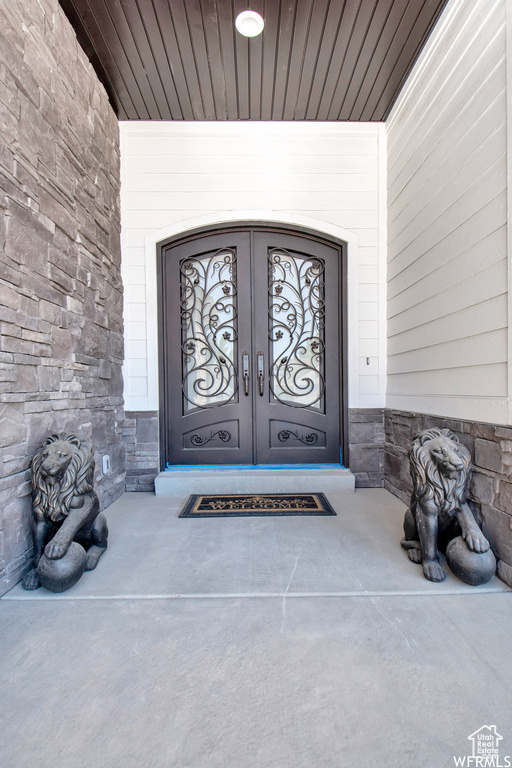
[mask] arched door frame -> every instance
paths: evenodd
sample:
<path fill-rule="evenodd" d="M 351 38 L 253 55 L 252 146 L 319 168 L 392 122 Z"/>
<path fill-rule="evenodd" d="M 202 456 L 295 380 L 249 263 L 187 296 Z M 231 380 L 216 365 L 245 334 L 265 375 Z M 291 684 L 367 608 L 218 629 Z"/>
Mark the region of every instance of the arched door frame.
<path fill-rule="evenodd" d="M 343 436 L 344 456 L 348 457 L 348 407 L 357 407 L 358 377 L 358 299 L 357 295 L 358 239 L 354 233 L 332 224 L 302 215 L 260 211 L 234 211 L 227 214 L 212 214 L 187 220 L 153 232 L 145 238 L 147 351 L 148 371 L 148 410 L 160 411 L 160 356 L 158 340 L 158 281 L 157 256 L 163 243 L 168 243 L 236 226 L 277 227 L 283 230 L 291 230 L 342 246 L 344 251 L 344 272 L 342 286 L 342 295 L 344 299 L 342 372 Z"/>

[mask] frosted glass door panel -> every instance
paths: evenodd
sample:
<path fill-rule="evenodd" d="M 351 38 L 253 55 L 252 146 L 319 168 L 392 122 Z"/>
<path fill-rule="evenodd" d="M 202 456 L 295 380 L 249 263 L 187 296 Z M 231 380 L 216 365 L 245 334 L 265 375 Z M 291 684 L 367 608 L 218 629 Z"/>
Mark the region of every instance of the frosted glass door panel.
<path fill-rule="evenodd" d="M 324 409 L 325 379 L 324 359 L 325 343 L 325 301 L 324 282 L 325 266 L 322 260 L 296 256 L 283 249 L 271 249 L 268 254 L 269 274 L 269 325 L 270 385 L 274 398 L 280 402 L 294 407 Z"/>
<path fill-rule="evenodd" d="M 189 258 L 181 262 L 181 310 L 183 385 L 184 405 L 185 412 L 198 408 L 211 408 L 236 400 L 238 381 L 236 362 L 237 358 L 237 291 L 236 252 L 231 249 L 223 249 L 211 255 Z"/>

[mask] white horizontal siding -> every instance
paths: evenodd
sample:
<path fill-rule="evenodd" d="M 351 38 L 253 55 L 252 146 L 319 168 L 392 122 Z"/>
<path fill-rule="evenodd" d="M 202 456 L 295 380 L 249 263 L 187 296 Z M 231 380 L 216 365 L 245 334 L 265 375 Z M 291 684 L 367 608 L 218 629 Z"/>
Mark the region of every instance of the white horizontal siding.
<path fill-rule="evenodd" d="M 503 109 L 503 95 L 506 84 L 503 74 L 502 60 L 493 71 L 483 87 L 489 97 L 488 87 L 497 95 L 490 107 L 482 112 L 480 105 L 472 101 L 473 111 L 464 110 L 462 114 L 463 122 L 458 126 L 459 130 L 454 130 L 446 135 L 442 144 L 434 146 L 430 154 L 430 167 L 421 166 L 389 205 L 388 220 L 389 237 L 392 238 L 421 212 L 426 200 L 433 198 L 440 193 L 438 173 L 442 167 L 444 185 L 454 183 L 459 185 L 462 178 L 460 174 L 460 157 L 457 150 L 462 149 L 468 158 L 466 165 L 471 165 L 473 156 L 478 161 L 482 138 L 487 141 L 492 140 L 495 132 L 502 132 L 505 127 Z"/>
<path fill-rule="evenodd" d="M 253 155 L 237 155 L 237 174 L 297 174 L 299 166 L 300 173 L 317 175 L 324 174 L 348 175 L 353 174 L 377 174 L 378 160 L 376 154 L 320 155 L 308 155 L 300 157 L 299 164 L 295 154 L 283 154 L 267 156 Z M 125 167 L 128 184 L 132 176 L 145 175 L 198 174 L 207 177 L 211 175 L 226 175 L 226 169 L 232 166 L 232 152 L 226 155 L 220 154 L 206 155 L 202 154 L 188 154 L 184 156 L 178 154 L 166 155 L 132 155 L 126 158 Z"/>
<path fill-rule="evenodd" d="M 416 412 L 418 405 L 418 398 L 421 398 L 422 413 L 437 415 L 450 414 L 449 419 L 467 419 L 467 413 L 478 413 L 478 421 L 501 424 L 506 424 L 508 416 L 508 398 L 493 398 L 486 395 L 478 398 L 464 397 L 459 393 L 455 395 L 432 396 L 428 393 L 405 395 L 401 394 L 397 395 L 388 392 L 386 403 L 388 408 Z"/>
<path fill-rule="evenodd" d="M 209 154 L 220 156 L 226 160 L 227 164 L 224 169 L 235 170 L 234 158 L 243 157 L 249 155 L 266 157 L 270 166 L 270 158 L 286 156 L 291 157 L 300 166 L 302 157 L 309 156 L 311 165 L 311 158 L 318 156 L 326 158 L 351 155 L 377 156 L 378 151 L 375 141 L 375 126 L 372 134 L 372 126 L 364 132 L 365 138 L 354 138 L 347 135 L 343 138 L 344 144 L 342 149 L 336 129 L 311 128 L 294 135 L 294 124 L 288 124 L 288 132 L 265 127 L 259 131 L 244 123 L 238 123 L 234 131 L 228 126 L 223 136 L 216 132 L 217 128 L 206 131 L 192 129 L 191 135 L 181 135 L 171 127 L 162 130 L 159 122 L 153 131 L 149 126 L 146 130 L 140 128 L 137 136 L 132 136 L 130 142 L 130 154 L 141 156 L 161 158 L 178 155 L 182 157 Z M 319 132 L 323 133 L 322 140 L 318 141 Z M 175 171 L 171 168 L 168 172 L 173 176 Z M 221 128 L 226 124 L 220 123 Z"/>
<path fill-rule="evenodd" d="M 454 184 L 445 190 L 440 190 L 438 195 L 429 199 L 429 203 L 408 229 L 399 234 L 392 242 L 394 248 L 389 252 L 388 277 L 390 281 L 397 275 L 428 252 L 438 247 L 463 224 L 467 223 L 489 203 L 496 200 L 496 209 L 501 201 L 506 200 L 506 155 L 503 151 L 498 158 L 494 158 L 494 145 L 489 145 L 486 159 L 481 162 L 488 167 L 481 175 L 473 177 L 474 181 L 469 187 L 464 186 L 464 192 L 460 197 L 456 197 L 457 191 Z M 502 220 L 495 220 L 495 226 L 507 223 Z"/>
<path fill-rule="evenodd" d="M 154 293 L 156 248 L 148 249 L 148 242 L 159 241 L 167 231 L 187 231 L 195 221 L 232 219 L 235 211 L 269 212 L 270 220 L 291 221 L 302 218 L 317 222 L 316 229 L 327 232 L 335 228 L 349 233 L 352 244 L 357 243 L 357 262 L 350 265 L 349 330 L 350 365 L 349 402 L 352 407 L 376 407 L 385 405 L 385 310 L 381 274 L 385 265 L 385 240 L 381 237 L 385 227 L 385 146 L 383 128 L 377 124 L 287 123 L 147 123 L 121 123 L 122 168 L 123 274 L 126 288 L 125 301 L 126 336 L 125 393 L 127 410 L 151 410 L 158 407 L 155 297 Z"/>
<path fill-rule="evenodd" d="M 407 328 L 428 324 L 445 315 L 452 315 L 477 303 L 498 297 L 507 291 L 506 245 L 493 249 L 490 241 L 488 252 L 485 243 L 480 242 L 466 254 L 462 254 L 402 290 L 388 300 L 388 332 L 390 336 L 397 336 Z M 460 261 L 464 257 L 464 272 L 461 274 Z M 497 233 L 504 240 L 504 227 Z M 474 324 L 467 329 L 471 332 L 478 326 Z"/>
<path fill-rule="evenodd" d="M 268 171 L 264 172 L 260 170 L 249 173 L 225 173 L 205 174 L 195 173 L 176 175 L 171 179 L 164 173 L 132 174 L 127 176 L 126 188 L 128 192 L 146 192 L 152 195 L 156 193 L 185 192 L 197 194 L 199 189 L 201 195 L 210 192 L 231 194 L 235 192 L 240 193 L 291 193 L 295 194 L 314 193 L 325 195 L 326 192 L 339 193 L 367 192 L 378 193 L 376 173 L 357 174 L 325 173 L 304 173 L 288 172 L 279 177 L 274 175 L 270 190 Z"/>
<path fill-rule="evenodd" d="M 506 0 L 451 0 L 440 19 L 387 122 L 388 156 L 388 393 L 387 406 L 445 416 L 507 423 L 509 322 L 507 251 L 507 132 Z"/>
<path fill-rule="evenodd" d="M 462 279 L 455 285 L 444 290 L 442 288 L 434 295 L 419 300 L 420 303 L 388 319 L 388 332 L 390 336 L 388 340 L 391 350 L 391 354 L 398 350 L 401 334 L 405 333 L 421 324 L 424 328 L 426 338 L 430 338 L 430 326 L 441 317 L 451 316 L 452 320 L 454 315 L 484 301 L 489 301 L 489 311 L 492 317 L 496 317 L 495 328 L 500 325 L 498 308 L 499 296 L 506 292 L 507 276 L 507 263 L 500 262 L 483 269 L 480 273 L 472 275 L 467 279 Z M 473 335 L 476 329 L 480 330 L 474 319 L 466 328 L 466 335 Z"/>
<path fill-rule="evenodd" d="M 434 392 L 438 398 L 441 390 L 443 396 L 474 398 L 500 398 L 507 376 L 507 365 L 496 363 L 487 365 L 468 365 L 464 367 L 450 369 L 448 375 L 446 369 L 427 371 L 419 375 L 415 373 L 405 373 L 399 377 L 391 375 L 388 380 L 388 393 L 394 395 L 401 394 L 405 383 L 407 395 L 425 396 L 432 397 Z M 451 417 L 453 414 L 440 414 Z"/>
<path fill-rule="evenodd" d="M 430 345 L 434 345 L 449 341 L 468 338 L 467 334 L 476 326 L 480 329 L 481 334 L 485 334 L 494 329 L 498 325 L 506 330 L 508 319 L 508 298 L 506 292 L 496 300 L 491 299 L 448 314 L 430 321 L 415 325 L 410 330 L 399 332 L 393 343 L 394 354 L 398 355 L 403 352 L 426 348 Z M 419 318 L 415 316 L 412 322 L 418 322 Z"/>
<path fill-rule="evenodd" d="M 474 336 L 445 341 L 416 349 L 394 354 L 388 361 L 388 372 L 390 376 L 401 373 L 408 373 L 427 372 L 433 370 L 445 370 L 450 369 L 450 375 L 454 368 L 466 368 L 469 362 L 477 358 L 479 366 L 486 365 L 491 365 L 496 362 L 507 363 L 507 328 L 494 330 Z M 478 397 L 479 392 L 470 393 Z"/>
<path fill-rule="evenodd" d="M 268 187 L 267 191 L 241 191 L 237 188 L 231 189 L 223 186 L 220 179 L 217 186 L 212 185 L 208 188 L 194 191 L 180 190 L 178 180 L 174 179 L 174 189 L 170 191 L 157 191 L 147 192 L 133 191 L 127 193 L 131 211 L 152 211 L 179 212 L 193 209 L 199 212 L 208 212 L 212 210 L 213 194 L 216 207 L 220 210 L 232 209 L 235 198 L 239 208 L 245 210 L 260 209 L 290 210 L 308 212 L 312 209 L 318 209 L 334 211 L 363 211 L 370 210 L 377 211 L 378 201 L 376 192 L 318 192 L 309 190 L 295 191 L 290 183 L 289 191 L 280 191 L 275 189 L 272 181 L 267 180 Z"/>
<path fill-rule="evenodd" d="M 393 156 L 399 152 L 400 156 L 390 169 L 389 186 L 394 186 L 401 171 L 408 177 L 407 167 L 419 168 L 422 164 L 421 144 L 427 141 L 430 148 L 446 138 L 453 126 L 454 107 L 461 113 L 478 92 L 499 59 L 503 48 L 492 43 L 497 35 L 503 42 L 504 26 L 505 0 L 451 0 L 434 30 L 388 120 L 387 125 L 394 133 L 388 133 L 388 150 Z M 411 144 L 408 140 L 411 131 L 415 132 L 419 142 Z M 491 59 L 481 61 L 489 51 Z M 389 201 L 396 197 L 394 192 Z"/>

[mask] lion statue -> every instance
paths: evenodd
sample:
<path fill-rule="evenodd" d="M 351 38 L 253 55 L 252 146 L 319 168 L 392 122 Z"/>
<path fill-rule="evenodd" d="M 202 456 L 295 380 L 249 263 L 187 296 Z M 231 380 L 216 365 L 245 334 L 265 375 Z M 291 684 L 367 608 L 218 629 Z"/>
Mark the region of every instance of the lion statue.
<path fill-rule="evenodd" d="M 55 434 L 47 438 L 32 460 L 33 516 L 33 539 L 34 553 L 33 566 L 23 579 L 23 588 L 30 590 L 36 589 L 42 584 L 55 591 L 62 591 L 79 579 L 84 570 L 93 570 L 107 547 L 108 531 L 106 519 L 100 512 L 98 497 L 93 488 L 94 458 L 90 443 L 73 435 L 65 436 Z M 69 568 L 75 575 L 70 577 Z"/>
<path fill-rule="evenodd" d="M 472 557 L 471 553 L 487 553 L 490 547 L 489 543 L 478 526 L 472 513 L 465 501 L 465 492 L 470 470 L 470 453 L 448 429 L 431 428 L 422 432 L 414 439 L 410 453 L 410 470 L 413 482 L 413 489 L 410 508 L 406 511 L 404 521 L 404 537 L 401 543 L 411 561 L 422 565 L 425 578 L 434 582 L 442 582 L 447 576 L 439 562 L 438 552 L 447 552 L 447 559 L 454 572 L 447 550 L 448 544 L 458 537 L 462 537 L 462 545 L 467 554 L 466 560 L 477 564 L 468 566 L 478 568 L 478 558 Z M 489 553 L 488 559 L 495 556 Z"/>

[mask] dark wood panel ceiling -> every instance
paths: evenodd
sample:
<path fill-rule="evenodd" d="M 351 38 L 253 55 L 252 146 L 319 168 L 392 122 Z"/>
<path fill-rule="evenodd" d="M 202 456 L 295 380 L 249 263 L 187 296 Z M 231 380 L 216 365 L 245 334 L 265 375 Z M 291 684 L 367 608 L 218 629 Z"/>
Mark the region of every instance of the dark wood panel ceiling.
<path fill-rule="evenodd" d="M 385 120 L 425 42 L 448 0 L 59 0 L 104 85 L 120 119 L 189 120 L 263 120 L 378 121 Z M 262 14 L 266 28 L 258 38 L 245 38 L 234 29 L 234 18 L 247 7 Z"/>

